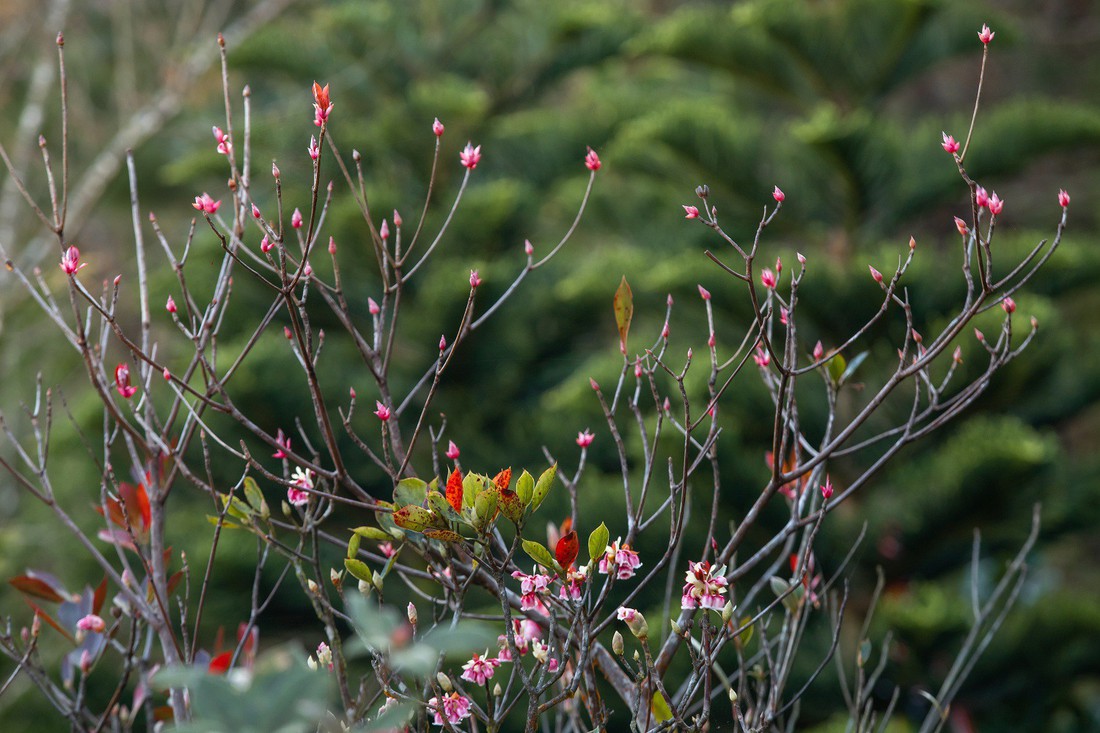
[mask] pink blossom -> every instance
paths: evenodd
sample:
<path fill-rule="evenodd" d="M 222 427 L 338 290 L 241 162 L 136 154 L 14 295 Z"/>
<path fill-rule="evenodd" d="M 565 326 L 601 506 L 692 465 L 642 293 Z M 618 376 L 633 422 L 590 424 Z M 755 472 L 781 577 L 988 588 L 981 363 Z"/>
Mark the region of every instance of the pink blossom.
<path fill-rule="evenodd" d="M 698 218 L 700 214 L 699 210 L 696 206 L 690 205 L 682 205 L 685 212 L 685 219 L 694 219 Z"/>
<path fill-rule="evenodd" d="M 584 163 L 589 170 L 594 172 L 600 169 L 602 164 L 596 152 L 590 147 L 587 148 L 587 153 L 584 159 Z"/>
<path fill-rule="evenodd" d="M 1006 314 L 1012 314 L 1016 309 L 1016 305 L 1014 301 L 1011 297 L 1006 297 L 1002 299 L 1001 305 Z"/>
<path fill-rule="evenodd" d="M 388 559 L 393 557 L 396 553 L 396 550 L 391 542 L 384 542 L 379 544 L 379 550 L 382 554 L 382 555 Z"/>
<path fill-rule="evenodd" d="M 689 562 L 689 568 L 685 576 L 685 584 L 682 591 L 682 609 L 688 609 L 701 608 L 721 611 L 726 603 L 725 595 L 728 583 L 724 576 L 726 570 L 725 566 L 712 567 L 709 561 Z"/>
<path fill-rule="evenodd" d="M 975 202 L 978 207 L 986 207 L 989 203 L 989 199 L 988 192 L 982 186 L 977 186 L 975 193 Z"/>
<path fill-rule="evenodd" d="M 697 286 L 700 295 L 703 300 L 708 301 L 711 299 L 710 291 L 706 290 L 701 284 Z"/>
<path fill-rule="evenodd" d="M 772 289 L 776 287 L 778 279 L 776 273 L 770 269 L 766 268 L 761 273 L 761 281 L 765 288 Z"/>
<path fill-rule="evenodd" d="M 291 451 L 291 439 L 285 435 L 283 430 L 281 428 L 277 430 L 276 442 L 277 446 L 275 453 L 272 454 L 274 458 L 279 459 L 287 458 L 287 452 Z"/>
<path fill-rule="evenodd" d="M 380 308 L 377 302 L 372 298 L 368 296 L 368 310 L 371 315 L 378 315 L 380 312 Z"/>
<path fill-rule="evenodd" d="M 586 428 L 583 432 L 578 432 L 576 440 L 577 445 L 582 448 L 586 448 L 590 446 L 594 439 L 594 435 Z"/>
<path fill-rule="evenodd" d="M 993 39 L 995 35 L 985 23 L 982 28 L 978 33 L 980 39 L 982 43 L 988 45 Z"/>
<path fill-rule="evenodd" d="M 460 450 L 458 446 L 453 441 L 449 441 L 447 449 L 445 453 L 446 457 L 450 460 L 454 461 L 458 458 L 460 454 Z"/>
<path fill-rule="evenodd" d="M 825 484 L 821 486 L 821 490 L 823 499 L 828 500 L 833 496 L 834 490 L 831 481 L 830 477 L 827 475 Z"/>
<path fill-rule="evenodd" d="M 261 219 L 261 213 L 257 205 L 253 203 L 251 208 L 253 217 L 256 219 Z"/>
<path fill-rule="evenodd" d="M 815 344 L 812 354 L 814 361 L 820 361 L 824 354 L 823 346 L 820 340 Z"/>
<path fill-rule="evenodd" d="M 330 101 L 329 92 L 329 85 L 327 84 L 322 88 L 315 80 L 312 90 L 315 101 L 314 105 L 315 113 L 314 124 L 319 127 L 323 126 L 326 122 L 334 106 Z"/>
<path fill-rule="evenodd" d="M 468 142 L 465 148 L 460 154 L 460 160 L 462 165 L 472 171 L 478 164 L 481 158 L 481 145 L 474 147 L 471 142 Z"/>
<path fill-rule="evenodd" d="M 325 642 L 320 642 L 316 651 L 316 663 L 321 666 L 326 668 L 331 672 L 334 668 L 334 664 L 332 652 L 330 648 Z"/>
<path fill-rule="evenodd" d="M 232 145 L 227 134 L 222 131 L 219 127 L 213 125 L 212 130 L 213 134 L 217 142 L 217 146 L 216 150 L 219 154 L 226 155 L 232 150 Z"/>
<path fill-rule="evenodd" d="M 538 595 L 547 592 L 551 579 L 543 573 L 527 574 L 517 570 L 512 573 L 512 577 L 521 580 L 521 610 L 525 611 L 539 608 L 541 604 Z"/>
<path fill-rule="evenodd" d="M 88 263 L 79 263 L 79 249 L 75 246 L 69 246 L 63 253 L 59 267 L 67 274 L 75 274 Z"/>
<path fill-rule="evenodd" d="M 584 585 L 587 580 L 587 566 L 582 566 L 579 568 L 571 568 L 567 570 L 567 573 L 562 585 L 559 590 L 559 597 L 564 600 L 580 600 L 583 593 L 583 589 Z"/>
<path fill-rule="evenodd" d="M 314 484 L 311 473 L 297 466 L 293 472 L 291 484 L 287 487 L 287 498 L 289 503 L 296 506 L 301 506 L 308 503 L 310 496 L 308 490 L 314 489 Z"/>
<path fill-rule="evenodd" d="M 376 409 L 373 413 L 383 422 L 387 422 L 391 417 L 392 413 L 390 409 L 380 401 L 376 401 Z"/>
<path fill-rule="evenodd" d="M 958 217 L 954 217 L 954 221 L 958 231 L 962 236 L 966 237 L 969 233 L 969 229 L 965 221 Z"/>
<path fill-rule="evenodd" d="M 628 622 L 633 621 L 636 617 L 638 613 L 636 609 L 627 607 L 621 607 L 617 610 L 616 619 Z"/>
<path fill-rule="evenodd" d="M 603 574 L 615 573 L 617 579 L 622 580 L 631 578 L 642 564 L 637 552 L 631 549 L 629 545 L 621 543 L 621 536 L 607 547 L 605 554 L 599 559 L 598 571 Z"/>
<path fill-rule="evenodd" d="M 481 285 L 483 281 L 479 275 L 478 270 L 471 270 L 469 280 L 470 287 L 475 289 Z"/>
<path fill-rule="evenodd" d="M 437 137 L 441 137 L 443 135 L 445 128 L 438 118 L 435 118 L 432 127 L 432 131 Z"/>
<path fill-rule="evenodd" d="M 945 151 L 951 154 L 957 153 L 960 147 L 959 143 L 955 140 L 953 136 L 949 136 L 946 132 L 942 132 L 942 146 Z"/>
<path fill-rule="evenodd" d="M 312 160 L 317 160 L 320 156 L 320 149 L 316 139 L 314 136 L 311 136 L 311 141 L 307 149 L 309 156 Z"/>
<path fill-rule="evenodd" d="M 1003 208 L 1004 201 L 999 198 L 995 192 L 991 194 L 988 203 L 988 207 L 991 213 L 995 216 L 1000 214 Z"/>
<path fill-rule="evenodd" d="M 472 658 L 463 666 L 462 678 L 474 684 L 483 686 L 495 675 L 495 669 L 500 663 L 498 659 L 485 657 L 478 654 L 474 653 Z"/>
<path fill-rule="evenodd" d="M 777 186 L 775 186 L 772 194 L 774 199 L 775 200 L 780 203 L 784 201 L 785 195 L 783 191 Z"/>
<path fill-rule="evenodd" d="M 303 218 L 301 213 L 299 209 L 295 208 L 292 214 L 290 222 L 293 228 L 298 229 L 302 227 L 303 223 Z"/>
<path fill-rule="evenodd" d="M 380 238 L 384 241 L 388 239 L 390 233 L 388 223 L 384 218 L 379 229 L 379 234 Z"/>
<path fill-rule="evenodd" d="M 120 363 L 115 370 L 115 375 L 116 389 L 123 398 L 128 399 L 132 397 L 138 389 L 130 384 L 130 375 L 128 366 L 124 363 Z"/>
<path fill-rule="evenodd" d="M 211 215 L 215 214 L 221 204 L 220 200 L 216 201 L 211 198 L 208 193 L 204 192 L 201 196 L 196 196 L 192 206 L 197 210 L 206 214 Z"/>
<path fill-rule="evenodd" d="M 274 243 L 270 241 L 266 234 L 261 240 L 260 244 L 260 248 L 263 253 L 268 253 L 274 247 Z"/>
<path fill-rule="evenodd" d="M 883 277 L 882 273 L 872 266 L 869 265 L 869 270 L 872 277 L 876 283 L 883 283 Z"/>
<path fill-rule="evenodd" d="M 789 312 L 787 308 L 782 308 L 781 306 L 780 311 L 780 323 L 783 325 L 788 325 L 788 320 Z"/>
<path fill-rule="evenodd" d="M 174 300 L 170 294 L 167 299 L 165 307 L 166 311 L 173 314 L 177 312 L 177 306 Z"/>
<path fill-rule="evenodd" d="M 94 633 L 103 633 L 106 627 L 105 622 L 100 616 L 93 614 L 88 614 L 77 621 L 77 629 L 83 631 L 90 631 Z"/>
<path fill-rule="evenodd" d="M 435 725 L 443 726 L 445 721 L 449 724 L 454 725 L 459 723 L 463 720 L 470 717 L 470 700 L 456 692 L 452 692 L 443 696 L 442 700 L 434 695 L 428 702 L 428 708 L 433 714 Z"/>
<path fill-rule="evenodd" d="M 754 361 L 758 367 L 765 368 L 770 364 L 770 353 L 761 346 L 757 346 L 753 357 Z"/>
<path fill-rule="evenodd" d="M 1064 189 L 1060 189 L 1058 196 L 1058 200 L 1060 207 L 1067 208 L 1070 202 L 1070 196 Z"/>

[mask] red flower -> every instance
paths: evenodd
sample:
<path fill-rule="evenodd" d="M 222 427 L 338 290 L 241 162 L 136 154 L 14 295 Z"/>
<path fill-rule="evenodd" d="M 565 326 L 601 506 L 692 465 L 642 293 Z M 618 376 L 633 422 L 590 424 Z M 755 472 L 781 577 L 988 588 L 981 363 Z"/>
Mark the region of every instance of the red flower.
<path fill-rule="evenodd" d="M 465 148 L 460 154 L 460 160 L 462 165 L 470 170 L 475 169 L 481 158 L 481 145 L 474 147 L 471 142 L 468 142 Z"/>
<path fill-rule="evenodd" d="M 312 89 L 314 98 L 315 118 L 314 122 L 316 126 L 321 126 L 326 122 L 333 107 L 329 97 L 329 85 L 326 84 L 323 88 L 315 81 Z"/>
<path fill-rule="evenodd" d="M 590 147 L 587 148 L 587 153 L 584 160 L 586 166 L 589 170 L 594 172 L 600 169 L 602 164 L 596 152 Z"/>
<path fill-rule="evenodd" d="M 980 39 L 982 43 L 987 45 L 991 42 L 995 35 L 985 23 L 982 28 L 978 33 Z"/>

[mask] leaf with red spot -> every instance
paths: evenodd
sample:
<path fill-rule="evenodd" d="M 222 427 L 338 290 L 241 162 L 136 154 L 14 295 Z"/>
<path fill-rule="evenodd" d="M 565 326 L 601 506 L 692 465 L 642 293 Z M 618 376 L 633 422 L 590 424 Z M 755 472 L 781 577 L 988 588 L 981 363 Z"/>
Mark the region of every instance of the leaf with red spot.
<path fill-rule="evenodd" d="M 563 568 L 568 569 L 572 566 L 578 555 L 579 551 L 579 543 L 576 531 L 571 530 L 560 538 L 556 544 L 555 549 L 555 556 L 558 562 Z"/>
<path fill-rule="evenodd" d="M 449 505 L 457 512 L 461 512 L 463 503 L 463 483 L 461 471 L 456 468 L 449 477 L 446 486 L 446 498 Z"/>
<path fill-rule="evenodd" d="M 393 520 L 396 525 L 401 528 L 419 532 L 432 525 L 434 521 L 432 513 L 428 510 L 417 506 L 407 506 L 397 510 L 393 514 Z"/>
<path fill-rule="evenodd" d="M 494 484 L 501 489 L 505 489 L 509 488 L 511 481 L 512 470 L 509 466 L 508 468 L 502 469 L 493 479 Z"/>

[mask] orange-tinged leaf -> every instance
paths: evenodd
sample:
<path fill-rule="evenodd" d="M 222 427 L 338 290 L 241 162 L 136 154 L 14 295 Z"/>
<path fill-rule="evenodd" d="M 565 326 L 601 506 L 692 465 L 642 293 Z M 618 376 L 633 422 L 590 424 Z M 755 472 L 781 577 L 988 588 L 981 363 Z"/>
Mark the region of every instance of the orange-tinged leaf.
<path fill-rule="evenodd" d="M 22 593 L 49 601 L 59 603 L 67 600 L 62 596 L 50 585 L 41 579 L 25 575 L 15 577 L 9 580 L 10 584 Z"/>
<path fill-rule="evenodd" d="M 457 512 L 461 512 L 463 503 L 463 482 L 460 470 L 456 468 L 451 474 L 447 481 L 446 490 L 446 498 L 449 505 Z"/>
<path fill-rule="evenodd" d="M 107 578 L 105 575 L 93 594 L 93 600 L 92 613 L 98 616 L 105 600 L 107 585 Z"/>
<path fill-rule="evenodd" d="M 156 706 L 153 712 L 155 721 L 159 722 L 174 721 L 174 710 L 170 705 Z"/>
<path fill-rule="evenodd" d="M 422 533 L 428 538 L 446 542 L 461 542 L 464 538 L 459 534 L 450 530 L 438 529 L 427 529 Z"/>
<path fill-rule="evenodd" d="M 39 617 L 65 637 L 75 645 L 76 641 L 72 634 L 64 628 L 46 612 L 36 604 L 24 596 L 24 600 Z"/>
<path fill-rule="evenodd" d="M 572 517 L 568 517 L 563 520 L 560 526 L 559 531 L 562 535 L 568 534 L 572 529 Z"/>
<path fill-rule="evenodd" d="M 433 523 L 433 516 L 431 512 L 421 507 L 415 506 L 407 506 L 397 510 L 393 514 L 393 521 L 399 527 L 410 530 L 420 532 Z"/>
<path fill-rule="evenodd" d="M 510 467 L 501 470 L 493 479 L 494 484 L 501 489 L 505 489 L 509 488 L 511 481 L 512 469 Z"/>
<path fill-rule="evenodd" d="M 579 552 L 579 543 L 576 531 L 571 530 L 559 539 L 555 547 L 555 556 L 559 564 L 564 568 L 568 570 L 573 564 L 577 557 Z"/>
<path fill-rule="evenodd" d="M 627 354 L 627 338 L 633 314 L 633 300 L 632 291 L 624 275 L 613 299 L 613 308 L 616 322 L 620 337 L 620 347 L 623 354 Z"/>

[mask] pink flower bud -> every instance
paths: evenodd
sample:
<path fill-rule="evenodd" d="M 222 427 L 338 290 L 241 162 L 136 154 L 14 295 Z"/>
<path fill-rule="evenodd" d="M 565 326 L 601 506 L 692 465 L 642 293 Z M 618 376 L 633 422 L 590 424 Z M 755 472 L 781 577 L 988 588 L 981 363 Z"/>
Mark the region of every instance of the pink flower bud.
<path fill-rule="evenodd" d="M 587 153 L 584 159 L 584 163 L 589 170 L 594 172 L 600 169 L 602 164 L 596 152 L 590 147 L 587 148 Z"/>
<path fill-rule="evenodd" d="M 871 275 L 875 282 L 881 284 L 883 281 L 883 277 L 882 273 L 872 266 L 869 265 L 869 270 Z"/>
<path fill-rule="evenodd" d="M 1012 314 L 1016 309 L 1016 305 L 1014 301 L 1011 297 L 1006 297 L 1002 299 L 1001 305 L 1006 314 Z"/>
<path fill-rule="evenodd" d="M 991 194 L 988 203 L 988 207 L 992 215 L 999 215 L 1003 209 L 1004 201 L 999 198 L 995 192 Z"/>
<path fill-rule="evenodd" d="M 634 375 L 637 379 L 641 378 L 643 373 L 642 362 L 640 358 L 635 361 Z"/>
<path fill-rule="evenodd" d="M 761 274 L 761 281 L 765 288 L 774 289 L 777 285 L 778 279 L 776 273 L 769 269 L 764 269 Z"/>
<path fill-rule="evenodd" d="M 376 409 L 374 413 L 382 422 L 386 422 L 390 419 L 392 414 L 390 409 L 381 402 L 376 400 Z"/>
<path fill-rule="evenodd" d="M 380 307 L 376 301 L 372 298 L 368 296 L 368 310 L 371 315 L 378 315 L 380 312 Z"/>
<path fill-rule="evenodd" d="M 379 234 L 380 238 L 384 241 L 388 239 L 390 233 L 389 228 L 387 221 L 384 218 L 379 229 Z"/>
<path fill-rule="evenodd" d="M 946 132 L 942 132 L 942 146 L 945 151 L 951 154 L 957 153 L 960 147 L 959 143 L 955 140 L 953 136 L 949 136 Z"/>
<path fill-rule="evenodd" d="M 530 240 L 525 240 L 524 244 L 524 248 L 525 254 L 529 257 L 533 256 L 534 252 L 534 248 Z"/>
<path fill-rule="evenodd" d="M 594 439 L 594 435 L 586 428 L 583 432 L 578 432 L 576 440 L 577 445 L 582 448 L 586 448 L 590 446 Z"/>
<path fill-rule="evenodd" d="M 778 186 L 774 186 L 773 192 L 772 193 L 774 200 L 780 203 L 784 201 L 785 197 L 784 193 Z"/>
<path fill-rule="evenodd" d="M 337 247 L 333 236 L 330 237 L 328 244 L 328 252 L 332 255 L 336 255 Z"/>
<path fill-rule="evenodd" d="M 354 387 L 350 387 L 349 390 L 349 395 L 352 400 L 355 400 L 357 396 L 356 389 L 355 391 Z"/>
<path fill-rule="evenodd" d="M 590 378 L 590 387 L 595 391 L 599 391 L 599 386 L 597 382 L 592 378 Z"/>
<path fill-rule="evenodd" d="M 976 337 L 978 341 L 982 342 L 986 341 L 984 335 L 979 329 L 975 328 L 974 331 Z"/>
<path fill-rule="evenodd" d="M 798 261 L 801 266 L 805 266 L 807 260 L 805 256 L 800 253 L 796 253 L 796 257 Z"/>
<path fill-rule="evenodd" d="M 272 168 L 272 174 L 275 179 L 280 179 L 280 171 L 276 163 L 273 161 Z"/>
<path fill-rule="evenodd" d="M 173 314 L 177 312 L 177 307 L 175 302 L 171 295 L 169 295 L 165 307 L 168 312 Z"/>
<path fill-rule="evenodd" d="M 260 248 L 263 253 L 267 253 L 273 248 L 274 244 L 270 242 L 266 234 L 261 240 L 260 244 Z"/>
<path fill-rule="evenodd" d="M 471 142 L 468 142 L 465 148 L 460 154 L 460 161 L 463 166 L 472 171 L 478 164 L 481 158 L 481 145 L 474 147 Z"/>
<path fill-rule="evenodd" d="M 965 221 L 958 217 L 954 217 L 954 221 L 956 226 L 959 233 L 964 237 L 968 236 L 969 232 L 968 226 Z"/>
<path fill-rule="evenodd" d="M 445 351 L 447 346 L 447 342 L 445 336 L 441 336 L 439 343 L 439 351 L 441 352 Z"/>
<path fill-rule="evenodd" d="M 775 268 L 777 276 L 782 273 L 782 265 L 781 258 L 777 257 Z"/>
<path fill-rule="evenodd" d="M 395 228 L 400 228 L 402 226 L 403 220 L 398 210 L 394 209 L 393 212 L 393 218 Z"/>
<path fill-rule="evenodd" d="M 821 486 L 821 491 L 823 499 L 828 500 L 833 496 L 834 490 L 830 478 L 827 474 L 827 476 L 825 484 Z"/>
<path fill-rule="evenodd" d="M 666 320 L 662 329 L 661 336 L 662 339 L 667 340 L 670 335 L 670 331 L 669 322 Z"/>
<path fill-rule="evenodd" d="M 1070 202 L 1070 197 L 1068 193 L 1063 189 L 1061 189 L 1058 194 L 1058 200 L 1060 207 L 1067 208 Z"/>
<path fill-rule="evenodd" d="M 696 206 L 690 205 L 682 205 L 685 212 L 686 212 L 685 219 L 694 219 L 698 218 L 700 214 L 699 210 Z"/>
<path fill-rule="evenodd" d="M 88 263 L 79 264 L 79 249 L 75 246 L 70 246 L 64 251 L 59 265 L 63 272 L 70 275 L 75 274 Z"/>
<path fill-rule="evenodd" d="M 319 127 L 323 126 L 326 122 L 334 106 L 330 101 L 329 88 L 327 83 L 323 88 L 315 81 L 312 87 L 315 113 L 314 124 Z"/>
<path fill-rule="evenodd" d="M 711 295 L 709 291 L 707 291 L 701 284 L 696 287 L 698 287 L 699 293 L 703 300 L 708 301 L 711 299 Z"/>
<path fill-rule="evenodd" d="M 985 23 L 982 28 L 978 33 L 979 38 L 983 44 L 988 45 L 993 39 L 995 35 Z"/>
<path fill-rule="evenodd" d="M 120 395 L 125 399 L 131 398 L 136 393 L 137 388 L 130 383 L 130 375 L 128 366 L 124 363 L 120 363 L 115 370 L 115 376 L 116 388 Z"/>
<path fill-rule="evenodd" d="M 975 191 L 975 202 L 978 207 L 986 207 L 989 203 L 989 199 L 988 192 L 982 186 L 978 186 Z"/>
<path fill-rule="evenodd" d="M 483 281 L 482 281 L 477 270 L 471 270 L 469 280 L 470 287 L 475 289 L 481 285 Z"/>
<path fill-rule="evenodd" d="M 303 223 L 303 218 L 301 213 L 299 209 L 296 207 L 292 214 L 290 222 L 293 228 L 298 229 L 302 227 Z"/>
<path fill-rule="evenodd" d="M 781 306 L 780 311 L 780 323 L 783 325 L 788 325 L 789 312 L 787 308 L 782 308 Z"/>
<path fill-rule="evenodd" d="M 261 219 L 261 213 L 256 204 L 254 202 L 251 207 L 252 214 L 255 219 Z"/>
<path fill-rule="evenodd" d="M 956 346 L 953 352 L 952 357 L 954 362 L 958 364 L 963 364 L 961 346 Z"/>
<path fill-rule="evenodd" d="M 435 118 L 432 127 L 432 131 L 437 137 L 441 137 L 444 133 L 445 128 L 438 118 Z"/>
<path fill-rule="evenodd" d="M 208 194 L 204 192 L 201 196 L 196 196 L 192 206 L 197 210 L 205 214 L 213 215 L 221 205 L 221 200 L 215 201 Z"/>
<path fill-rule="evenodd" d="M 909 247 L 911 250 L 915 250 L 917 244 L 914 237 L 911 236 L 910 240 L 909 241 Z"/>
<path fill-rule="evenodd" d="M 711 332 L 708 339 L 707 344 L 709 348 L 714 348 L 716 344 L 716 337 L 714 332 Z"/>
<path fill-rule="evenodd" d="M 292 340 L 293 336 L 293 335 L 290 329 L 286 326 L 284 326 L 284 337 L 288 340 Z"/>
<path fill-rule="evenodd" d="M 448 459 L 453 461 L 457 459 L 460 455 L 460 450 L 457 445 L 453 441 L 449 441 L 445 454 Z"/>
<path fill-rule="evenodd" d="M 90 631 L 94 633 L 102 633 L 106 627 L 104 620 L 98 615 L 90 614 L 83 617 L 77 621 L 77 629 L 84 631 Z"/>
<path fill-rule="evenodd" d="M 166 366 L 163 370 L 162 374 L 165 381 L 171 381 L 171 373 L 170 371 Z"/>
<path fill-rule="evenodd" d="M 311 141 L 307 149 L 309 156 L 312 160 L 317 160 L 320 156 L 320 151 L 319 146 L 315 137 L 311 135 Z"/>
<path fill-rule="evenodd" d="M 815 345 L 813 349 L 812 356 L 815 361 L 820 361 L 824 355 L 824 351 L 822 343 L 819 339 Z"/>
<path fill-rule="evenodd" d="M 673 297 L 672 297 L 671 293 L 668 293 L 666 299 L 666 303 L 669 308 L 671 308 L 674 303 Z"/>

